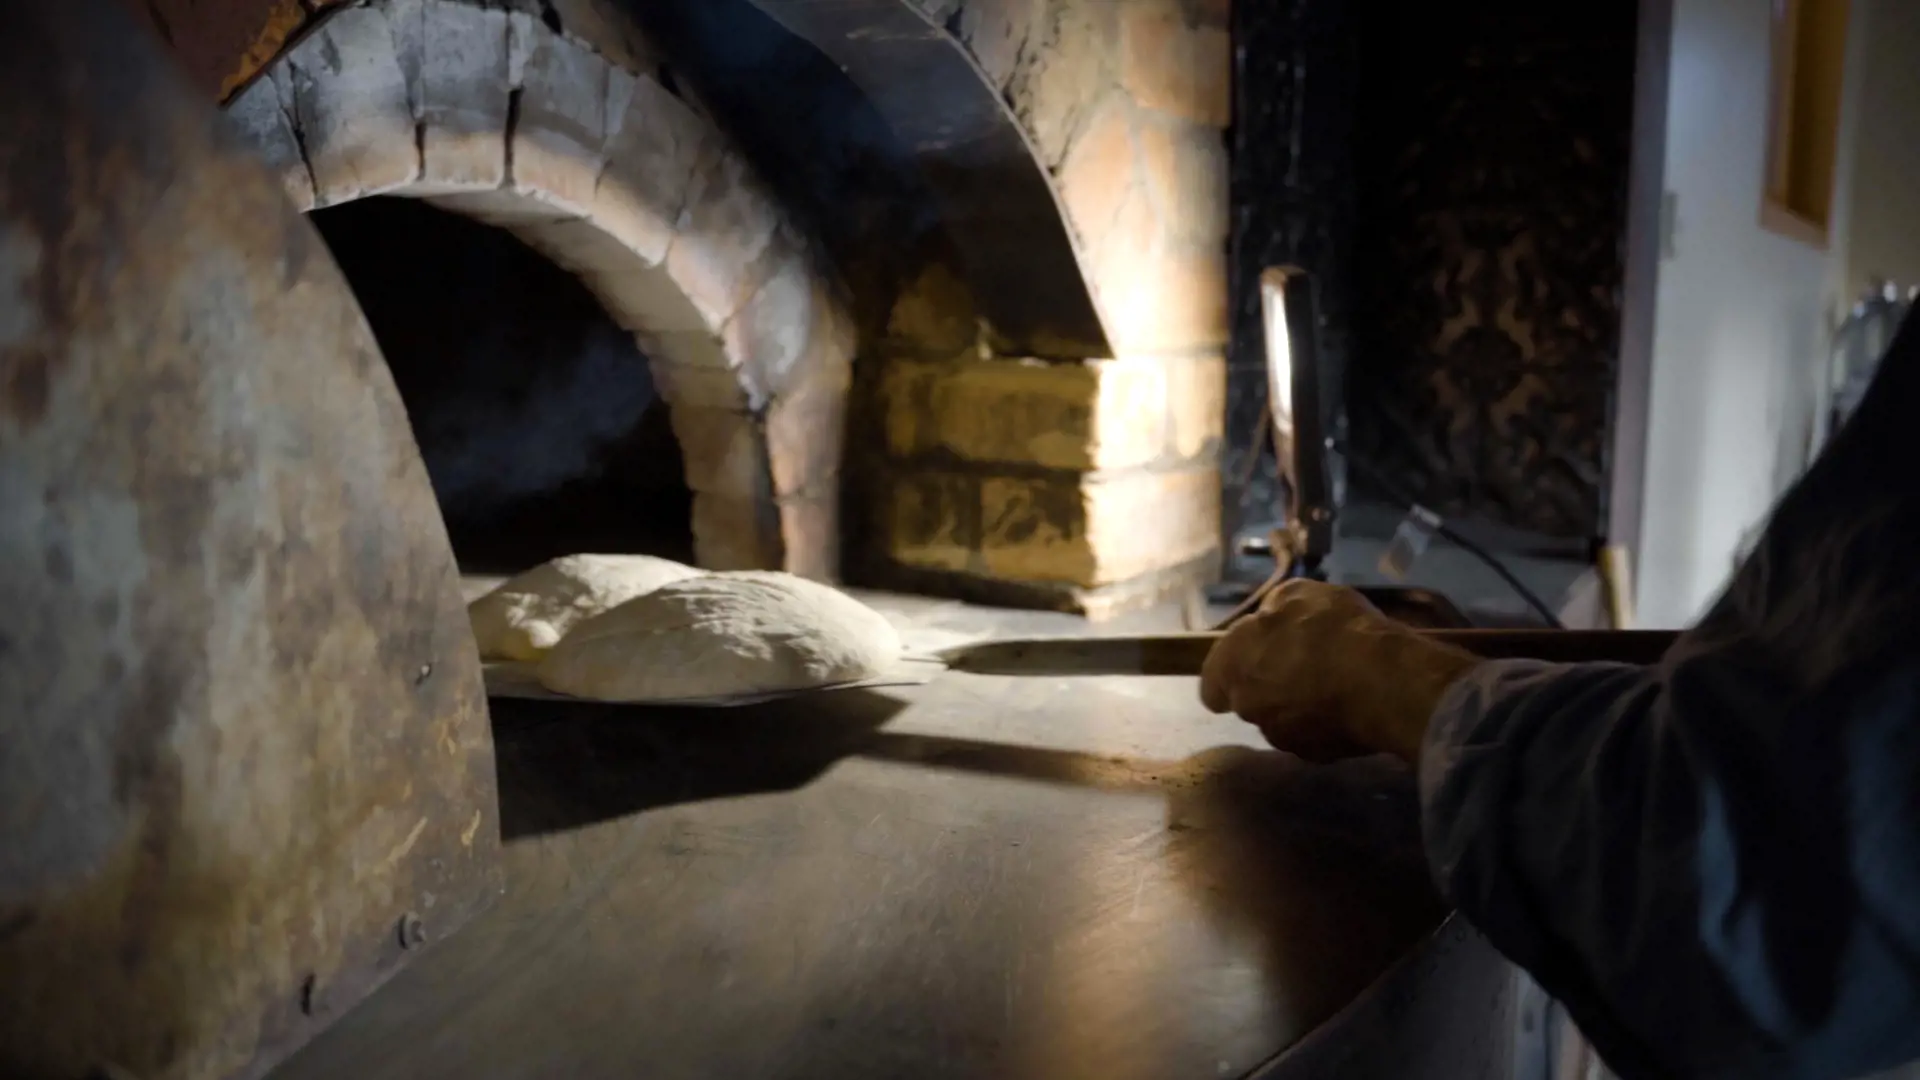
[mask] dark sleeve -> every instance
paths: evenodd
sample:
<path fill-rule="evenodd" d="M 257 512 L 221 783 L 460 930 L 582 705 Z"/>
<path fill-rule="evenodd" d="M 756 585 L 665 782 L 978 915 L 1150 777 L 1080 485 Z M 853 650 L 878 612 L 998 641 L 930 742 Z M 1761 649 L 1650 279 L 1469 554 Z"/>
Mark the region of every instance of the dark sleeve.
<path fill-rule="evenodd" d="M 1782 503 L 1719 603 L 1656 667 L 1487 663 L 1452 689 L 1434 717 L 1420 767 L 1427 851 L 1441 890 L 1493 943 L 1564 1003 L 1602 1056 L 1621 1077 L 1847 1078 L 1920 1058 L 1920 588 L 1920 351 L 1920 325 L 1909 319 L 1856 417 Z"/>

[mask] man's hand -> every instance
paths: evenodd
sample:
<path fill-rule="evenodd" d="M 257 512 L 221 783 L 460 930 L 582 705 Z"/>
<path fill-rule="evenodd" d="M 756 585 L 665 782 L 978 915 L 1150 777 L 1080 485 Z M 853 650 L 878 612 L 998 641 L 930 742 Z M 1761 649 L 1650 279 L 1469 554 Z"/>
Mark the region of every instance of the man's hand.
<path fill-rule="evenodd" d="M 1351 589 L 1298 579 L 1281 584 L 1267 595 L 1258 610 L 1233 626 L 1207 656 L 1201 683 L 1202 702 L 1214 713 L 1231 711 L 1258 727 L 1273 746 L 1319 762 L 1385 751 L 1416 763 L 1429 720 L 1445 690 L 1479 661 L 1471 653 L 1435 642 L 1382 615 Z"/>

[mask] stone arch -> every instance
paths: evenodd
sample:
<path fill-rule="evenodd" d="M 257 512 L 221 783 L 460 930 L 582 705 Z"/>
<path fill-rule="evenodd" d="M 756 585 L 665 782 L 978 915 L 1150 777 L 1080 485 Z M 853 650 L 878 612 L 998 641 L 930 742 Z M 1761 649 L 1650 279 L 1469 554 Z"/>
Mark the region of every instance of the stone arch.
<path fill-rule="evenodd" d="M 685 455 L 697 562 L 711 569 L 780 568 L 815 577 L 833 577 L 838 564 L 838 478 L 855 331 L 836 288 L 799 230 L 715 124 L 664 86 L 644 57 L 609 58 L 526 14 L 451 0 L 379 0 L 334 11 L 231 101 L 226 111 L 303 212 L 374 195 L 413 197 L 508 230 L 580 278 L 647 353 Z"/>

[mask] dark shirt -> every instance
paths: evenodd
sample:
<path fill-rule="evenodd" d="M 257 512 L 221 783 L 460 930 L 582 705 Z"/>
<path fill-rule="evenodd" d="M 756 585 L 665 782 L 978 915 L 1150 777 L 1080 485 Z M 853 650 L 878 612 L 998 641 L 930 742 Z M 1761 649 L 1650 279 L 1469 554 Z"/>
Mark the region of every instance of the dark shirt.
<path fill-rule="evenodd" d="M 1859 410 L 1784 499 L 1721 598 L 1656 667 L 1487 663 L 1451 691 L 1433 720 L 1420 768 L 1427 853 L 1442 891 L 1498 948 L 1562 1001 L 1602 1057 L 1624 1080 L 1654 1077 L 1835 1078 L 1861 1075 L 1920 1058 L 1920 518 L 1920 319 L 1907 318 Z"/>

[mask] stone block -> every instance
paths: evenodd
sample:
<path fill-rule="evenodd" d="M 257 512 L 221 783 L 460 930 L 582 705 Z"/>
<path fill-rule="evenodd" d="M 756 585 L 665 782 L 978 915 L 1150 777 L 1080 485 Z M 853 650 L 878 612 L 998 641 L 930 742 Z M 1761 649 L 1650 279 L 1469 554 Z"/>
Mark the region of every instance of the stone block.
<path fill-rule="evenodd" d="M 1228 264 L 1224 245 L 1189 246 L 1166 254 L 1160 279 L 1161 312 L 1157 335 L 1148 336 L 1149 347 L 1171 350 L 1198 350 L 1225 349 L 1229 336 Z"/>
<path fill-rule="evenodd" d="M 818 581 L 829 582 L 838 581 L 841 555 L 839 524 L 839 493 L 830 488 L 819 493 L 783 499 L 778 504 L 784 568 L 787 572 Z"/>
<path fill-rule="evenodd" d="M 649 263 L 604 229 L 597 219 L 572 219 L 527 223 L 514 229 L 517 236 L 561 267 L 586 280 L 592 280 L 604 275 L 617 278 L 632 274 L 659 274 Z"/>
<path fill-rule="evenodd" d="M 297 210 L 305 214 L 313 208 L 315 197 L 313 179 L 281 98 L 281 85 L 268 77 L 261 77 L 231 101 L 224 110 L 229 124 L 252 149 L 266 168 L 280 183 Z"/>
<path fill-rule="evenodd" d="M 427 196 L 425 201 L 442 209 L 472 217 L 483 222 L 518 233 L 524 226 L 578 219 L 580 215 L 575 211 L 515 190 L 506 189 Z"/>
<path fill-rule="evenodd" d="M 557 35 L 518 12 L 508 19 L 513 37 L 526 39 L 524 64 L 517 118 L 510 136 L 509 170 L 514 188 L 584 216 L 591 213 L 608 135 L 608 112 L 616 81 L 623 81 L 630 91 L 633 76 L 613 70 L 602 58 L 585 47 Z"/>
<path fill-rule="evenodd" d="M 1158 117 L 1142 121 L 1138 134 L 1148 193 L 1160 220 L 1163 234 L 1177 241 L 1196 244 L 1224 244 L 1230 228 L 1228 149 L 1222 132 L 1212 128 Z"/>
<path fill-rule="evenodd" d="M 835 279 L 830 285 L 825 325 L 815 335 L 814 346 L 832 356 L 845 357 L 850 370 L 860 356 L 862 347 L 861 332 L 852 304 L 852 298 L 839 280 Z"/>
<path fill-rule="evenodd" d="M 1150 462 L 1161 457 L 1168 442 L 1168 417 L 1169 371 L 1164 360 L 1146 357 L 1090 362 L 1099 376 L 1092 435 L 1082 464 L 1070 467 L 1098 470 L 1122 469 Z"/>
<path fill-rule="evenodd" d="M 1143 106 L 1205 126 L 1223 129 L 1231 122 L 1231 49 L 1228 28 L 1210 23 L 1190 24 L 1182 0 L 1134 0 L 1122 6 L 1120 17 L 1120 74 L 1122 86 Z"/>
<path fill-rule="evenodd" d="M 1220 477 L 1216 467 L 1210 464 L 1201 467 L 1128 474 L 1111 479 L 1090 481 L 1086 486 L 1089 532 L 1099 565 L 1099 583 L 1116 582 L 1187 563 L 1218 548 L 1220 528 Z"/>
<path fill-rule="evenodd" d="M 997 579 L 1027 582 L 1049 582 L 1085 586 L 1104 583 L 1089 533 L 1088 507 L 1082 478 L 1000 478 L 985 479 L 981 486 L 981 561 L 985 573 Z"/>
<path fill-rule="evenodd" d="M 694 171 L 666 260 L 668 270 L 712 329 L 721 330 L 759 284 L 753 272 L 774 239 L 781 218 L 775 205 L 751 174 L 744 158 L 727 148 L 711 145 Z"/>
<path fill-rule="evenodd" d="M 816 328 L 822 331 L 823 306 L 830 301 L 817 273 L 801 249 L 779 241 L 767 249 L 770 260 L 761 269 L 765 277 L 727 323 L 721 336 L 732 366 L 751 373 L 753 382 L 769 397 L 777 396 L 807 352 Z"/>
<path fill-rule="evenodd" d="M 605 165 L 596 194 L 594 217 L 635 251 L 655 263 L 665 260 L 695 167 L 713 139 L 712 128 L 680 100 L 649 77 L 641 76 L 634 82 L 628 104 L 607 144 Z"/>
<path fill-rule="evenodd" d="M 1139 177 L 1139 157 L 1134 128 L 1134 106 L 1124 94 L 1110 90 L 1068 153 L 1056 182 L 1069 220 L 1086 253 L 1096 254 Z"/>
<path fill-rule="evenodd" d="M 636 265 L 624 271 L 595 273 L 585 280 L 607 308 L 611 316 L 625 328 L 651 336 L 694 335 L 712 343 L 711 349 L 717 356 L 710 366 L 729 367 L 716 333 L 708 327 L 706 320 L 679 285 L 661 268 L 641 268 Z M 703 349 L 702 362 L 707 362 Z"/>
<path fill-rule="evenodd" d="M 1116 79 L 1111 64 L 1111 37 L 1104 32 L 1111 19 L 1111 0 L 1051 0 L 1042 21 L 1029 31 L 1030 35 L 1043 26 L 1046 32 L 1028 39 L 1029 58 L 1023 78 L 1017 77 L 1010 89 L 1015 108 L 1047 167 L 1056 168 L 1064 160 L 1073 134 L 1084 127 L 1088 115 Z"/>
<path fill-rule="evenodd" d="M 1004 93 L 1017 70 L 1033 19 L 1035 7 L 1031 0 L 967 0 L 960 12 L 959 35 L 994 87 Z"/>
<path fill-rule="evenodd" d="M 672 426 L 682 451 L 687 486 L 694 491 L 749 499 L 770 492 L 766 443 L 757 420 L 749 414 L 727 410 L 689 406 L 677 406 L 669 410 Z"/>
<path fill-rule="evenodd" d="M 595 49 L 619 67 L 630 72 L 651 72 L 657 70 L 661 61 L 658 48 L 649 38 L 624 0 L 550 0 L 550 6 L 569 35 L 579 40 L 591 43 Z"/>
<path fill-rule="evenodd" d="M 978 338 L 978 317 L 971 290 L 962 273 L 940 261 L 926 264 L 908 286 L 899 293 L 890 312 L 886 337 L 893 346 L 926 354 L 951 355 L 972 346 Z"/>
<path fill-rule="evenodd" d="M 1232 0 L 1186 0 L 1192 13 L 1203 25 L 1224 29 L 1230 28 L 1231 21 Z"/>
<path fill-rule="evenodd" d="M 508 78 L 507 13 L 451 0 L 427 0 L 414 6 L 423 24 L 417 37 L 418 59 L 413 71 L 413 90 L 420 131 L 421 191 L 439 193 L 499 188 L 507 179 L 507 128 L 510 92 Z"/>
<path fill-rule="evenodd" d="M 407 78 L 403 73 L 386 16 L 379 8 L 344 8 L 323 21 L 316 30 L 289 51 L 284 63 L 274 66 L 272 76 L 293 106 L 293 115 L 314 181 L 316 206 L 327 206 L 404 187 L 418 180 L 420 162 Z"/>
<path fill-rule="evenodd" d="M 1161 362 L 1167 365 L 1167 402 L 1172 454 L 1179 459 L 1191 459 L 1216 452 L 1224 436 L 1226 405 L 1226 362 L 1220 354 L 1199 357 L 1169 358 Z"/>
<path fill-rule="evenodd" d="M 886 363 L 879 385 L 879 397 L 887 449 L 894 457 L 907 458 L 931 451 L 940 445 L 934 419 L 933 398 L 937 385 L 948 376 L 949 368 L 947 364 L 894 360 Z"/>
<path fill-rule="evenodd" d="M 1186 563 L 1217 547 L 1220 516 L 1218 471 L 1211 466 L 1167 471 L 1133 471 L 1108 477 L 1060 478 L 992 478 L 982 482 L 981 562 L 987 574 L 1008 581 L 1051 582 L 1089 588 L 1107 585 Z"/>
<path fill-rule="evenodd" d="M 708 492 L 695 492 L 691 520 L 696 560 L 703 569 L 718 571 L 755 570 L 779 570 L 785 560 L 778 506 L 766 497 L 745 498 Z"/>
<path fill-rule="evenodd" d="M 653 333 L 646 331 L 635 331 L 635 337 L 647 355 L 681 367 L 705 369 L 724 374 L 741 386 L 748 399 L 748 409 L 757 408 L 758 390 L 750 384 L 742 372 L 729 366 L 729 358 L 717 338 L 703 331 Z"/>
<path fill-rule="evenodd" d="M 979 545 L 980 483 L 975 477 L 934 472 L 893 476 L 888 483 L 884 511 L 885 550 L 888 557 L 899 564 L 915 568 L 956 571 L 969 569 Z"/>
<path fill-rule="evenodd" d="M 1227 259 L 1223 245 L 1122 246 L 1111 242 L 1103 253 L 1096 284 L 1113 348 L 1121 354 L 1215 350 L 1223 348 L 1227 339 Z"/>
<path fill-rule="evenodd" d="M 1145 313 L 1114 310 L 1122 305 L 1142 303 L 1154 304 L 1150 286 L 1158 267 L 1158 259 L 1163 246 L 1161 223 L 1145 185 L 1135 185 L 1129 189 L 1122 204 L 1109 225 L 1097 251 L 1097 257 L 1090 261 L 1090 283 L 1108 328 L 1110 345 L 1118 355 L 1131 350 L 1131 345 L 1119 339 L 1115 329 L 1124 315 L 1139 320 Z"/>
<path fill-rule="evenodd" d="M 977 463 L 1007 463 L 1081 471 L 1126 468 L 1161 458 L 1168 444 L 1166 371 L 1157 359 L 1063 363 L 1006 360 L 958 361 L 947 365 L 895 363 L 882 382 L 889 450 L 901 458 L 940 450 Z"/>
<path fill-rule="evenodd" d="M 819 490 L 841 471 L 851 367 L 844 357 L 821 356 L 799 379 L 790 383 L 767 410 L 765 424 L 767 446 L 775 494 L 782 497 Z"/>
<path fill-rule="evenodd" d="M 429 14 L 429 6 L 448 2 L 457 3 L 461 0 L 371 0 L 365 5 L 380 12 L 384 17 L 395 54 L 406 85 L 412 114 L 417 122 L 422 116 L 420 86 L 427 34 L 426 20 Z"/>
<path fill-rule="evenodd" d="M 747 395 L 734 372 L 724 368 L 707 366 L 685 366 L 650 354 L 650 370 L 660 396 L 671 405 L 742 412 L 748 411 Z"/>
<path fill-rule="evenodd" d="M 1072 604 L 1091 624 L 1106 621 L 1128 613 L 1147 610 L 1170 603 L 1184 603 L 1195 591 L 1219 579 L 1220 562 L 1218 550 L 1213 550 L 1185 564 L 1096 589 L 1072 590 Z"/>

